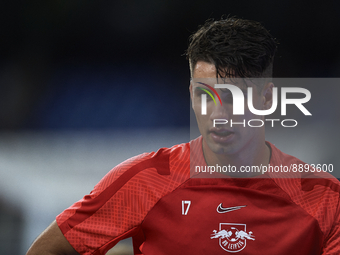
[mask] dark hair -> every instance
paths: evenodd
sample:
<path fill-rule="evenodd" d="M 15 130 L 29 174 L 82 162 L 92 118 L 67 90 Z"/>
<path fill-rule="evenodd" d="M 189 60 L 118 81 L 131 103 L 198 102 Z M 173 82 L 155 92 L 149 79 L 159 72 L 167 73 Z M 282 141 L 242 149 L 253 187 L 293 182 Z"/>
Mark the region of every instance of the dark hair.
<path fill-rule="evenodd" d="M 190 64 L 191 72 L 193 70 L 198 61 L 204 61 L 215 65 L 217 72 L 215 77 L 239 77 L 243 78 L 272 77 L 272 65 L 277 46 L 275 39 L 271 35 L 259 22 L 240 19 L 231 16 L 230 18 L 222 19 L 218 21 L 209 20 L 195 33 L 190 37 L 190 42 L 186 54 Z"/>

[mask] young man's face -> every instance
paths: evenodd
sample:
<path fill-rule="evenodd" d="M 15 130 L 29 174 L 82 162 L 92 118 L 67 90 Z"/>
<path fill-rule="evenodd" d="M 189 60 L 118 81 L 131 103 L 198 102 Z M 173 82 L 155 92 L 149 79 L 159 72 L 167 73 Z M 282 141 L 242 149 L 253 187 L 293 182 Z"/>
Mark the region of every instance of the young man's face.
<path fill-rule="evenodd" d="M 253 86 L 253 104 L 254 108 L 259 110 L 264 109 L 268 109 L 268 87 L 271 93 L 272 86 L 265 86 L 260 93 L 256 85 L 250 84 L 233 84 L 231 80 L 218 83 L 226 83 L 236 85 L 242 90 L 245 97 L 244 115 L 233 115 L 233 106 L 231 92 L 227 89 L 216 89 L 222 101 L 222 106 L 219 102 L 216 96 L 212 93 L 215 96 L 216 106 L 213 100 L 209 100 L 210 96 L 207 94 L 206 115 L 201 115 L 201 94 L 206 92 L 199 88 L 209 89 L 205 86 L 196 82 L 199 81 L 206 82 L 213 88 L 216 82 L 216 69 L 214 65 L 200 60 L 193 69 L 192 72 L 193 79 L 190 86 L 190 90 L 192 102 L 192 106 L 196 116 L 198 127 L 203 138 L 203 148 L 205 152 L 209 150 L 214 153 L 219 154 L 225 154 L 232 155 L 241 151 L 257 147 L 260 142 L 264 143 L 264 127 L 248 127 L 248 120 L 253 119 L 263 119 L 263 116 L 255 115 L 249 111 L 247 103 L 247 86 Z M 224 119 L 228 120 L 228 124 L 213 124 L 214 119 Z M 245 122 L 245 127 L 241 124 L 236 124 L 230 125 L 231 119 L 233 123 L 241 123 Z M 259 125 L 259 122 L 254 122 L 253 125 Z M 239 81 L 240 79 L 235 79 Z"/>

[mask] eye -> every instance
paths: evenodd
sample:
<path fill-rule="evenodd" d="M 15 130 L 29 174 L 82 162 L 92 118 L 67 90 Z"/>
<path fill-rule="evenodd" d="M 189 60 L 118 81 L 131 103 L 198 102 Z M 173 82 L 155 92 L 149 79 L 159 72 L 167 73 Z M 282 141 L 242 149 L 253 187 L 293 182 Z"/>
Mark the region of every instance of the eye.
<path fill-rule="evenodd" d="M 211 98 L 209 94 L 209 92 L 212 96 L 212 92 L 210 90 L 198 87 L 195 89 L 195 95 L 199 97 L 203 94 L 206 94 L 207 96 L 207 100 L 211 100 Z"/>
<path fill-rule="evenodd" d="M 201 96 L 202 94 L 206 94 L 204 91 L 198 88 L 195 90 L 195 94 L 198 96 Z"/>
<path fill-rule="evenodd" d="M 222 93 L 221 97 L 222 101 L 228 104 L 233 104 L 233 97 L 231 93 L 227 92 L 228 93 Z"/>
<path fill-rule="evenodd" d="M 222 90 L 221 88 L 222 93 L 221 94 L 221 100 L 226 103 L 229 104 L 233 104 L 233 97 L 232 93 L 228 90 Z M 246 100 L 247 94 L 247 92 L 242 90 L 243 91 L 243 95 Z"/>

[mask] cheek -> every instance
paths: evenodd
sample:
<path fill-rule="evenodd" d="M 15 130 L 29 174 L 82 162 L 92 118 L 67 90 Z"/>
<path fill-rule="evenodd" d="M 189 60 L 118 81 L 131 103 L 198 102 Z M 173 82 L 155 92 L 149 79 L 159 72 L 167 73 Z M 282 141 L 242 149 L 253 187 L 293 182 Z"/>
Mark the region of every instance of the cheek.
<path fill-rule="evenodd" d="M 193 98 L 195 99 L 192 102 L 192 107 L 194 112 L 196 116 L 197 121 L 200 122 L 203 116 L 201 114 L 201 104 L 200 100 L 196 99 L 198 98 Z"/>
<path fill-rule="evenodd" d="M 258 110 L 263 110 L 263 105 L 262 98 L 261 96 L 256 94 L 257 95 L 253 95 L 253 99 L 252 103 L 254 108 Z M 258 119 L 264 117 L 262 116 L 256 115 L 252 113 L 249 109 L 248 105 L 248 101 L 246 97 L 245 102 L 245 115 L 244 117 L 252 118 L 256 118 Z"/>
<path fill-rule="evenodd" d="M 192 101 L 192 107 L 196 115 L 199 114 L 200 114 L 201 110 L 201 104 L 200 100 L 196 99 L 198 98 L 193 98 L 195 99 Z"/>
<path fill-rule="evenodd" d="M 213 101 L 212 100 L 208 100 L 206 104 L 206 109 L 207 113 L 208 114 L 204 115 L 201 114 L 202 110 L 202 102 L 201 98 L 197 97 L 196 96 L 192 102 L 192 107 L 197 117 L 202 118 L 200 117 L 205 118 L 210 115 L 213 111 L 215 106 Z"/>
<path fill-rule="evenodd" d="M 203 125 L 208 124 L 209 120 L 209 116 L 207 115 L 201 115 L 200 112 L 201 114 L 200 110 L 198 114 L 196 114 L 196 117 L 198 125 L 202 126 Z"/>
<path fill-rule="evenodd" d="M 259 94 L 256 92 L 254 96 L 253 94 L 253 103 L 255 108 L 260 110 L 261 109 L 262 111 L 263 107 L 263 98 L 261 94 Z"/>

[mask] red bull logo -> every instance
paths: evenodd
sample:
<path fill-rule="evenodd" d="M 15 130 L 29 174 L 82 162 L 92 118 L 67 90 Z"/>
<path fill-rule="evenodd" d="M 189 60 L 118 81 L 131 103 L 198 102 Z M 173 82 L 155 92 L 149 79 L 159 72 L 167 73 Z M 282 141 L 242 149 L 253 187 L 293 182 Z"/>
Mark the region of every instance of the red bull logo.
<path fill-rule="evenodd" d="M 255 236 L 253 236 L 253 232 L 251 232 L 247 233 L 246 228 L 246 224 L 224 223 L 220 223 L 219 226 L 219 231 L 213 230 L 213 234 L 211 235 L 211 239 L 213 239 L 218 238 L 220 247 L 226 251 L 231 252 L 238 252 L 242 250 L 246 247 L 246 241 L 249 240 L 255 240 Z"/>

